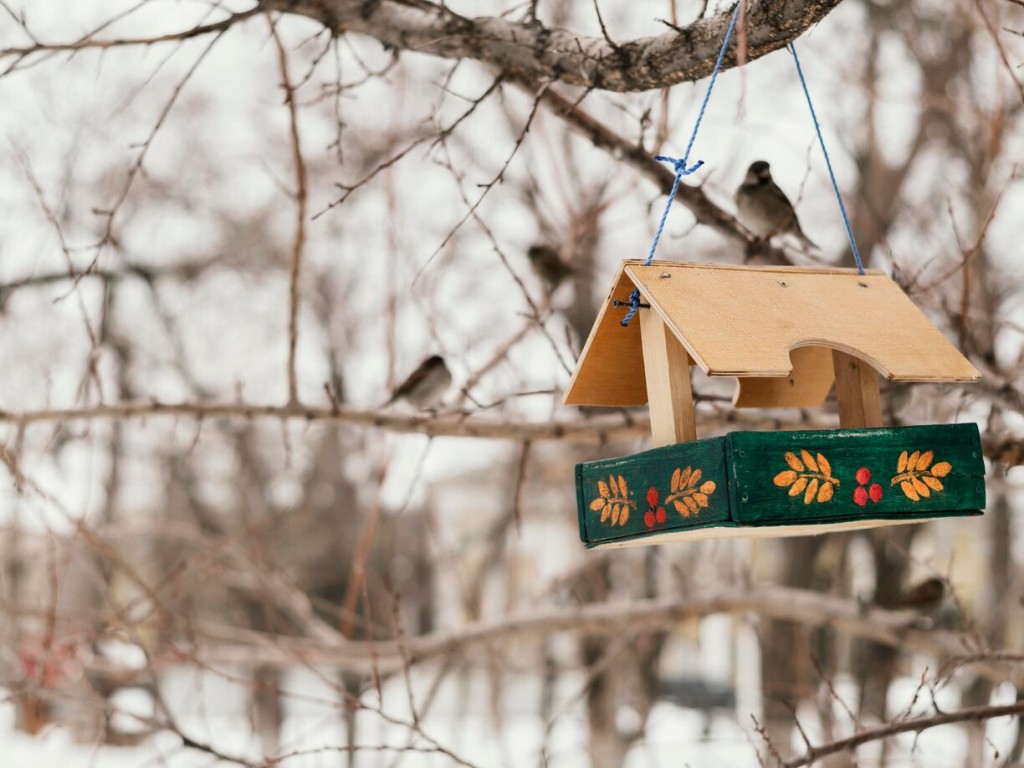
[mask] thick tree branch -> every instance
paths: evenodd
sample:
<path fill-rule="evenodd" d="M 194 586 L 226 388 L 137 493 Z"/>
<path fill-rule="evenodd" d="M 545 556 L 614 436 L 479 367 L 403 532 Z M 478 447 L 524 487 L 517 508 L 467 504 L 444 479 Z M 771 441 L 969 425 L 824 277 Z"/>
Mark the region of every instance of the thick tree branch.
<path fill-rule="evenodd" d="M 646 413 L 632 412 L 578 420 L 528 421 L 514 418 L 500 419 L 475 416 L 463 412 L 439 415 L 425 413 L 405 414 L 383 410 L 350 408 L 337 404 L 330 407 L 303 405 L 277 405 L 202 401 L 174 403 L 128 401 L 119 403 L 62 409 L 57 408 L 28 411 L 0 411 L 0 423 L 22 427 L 39 424 L 176 417 L 201 420 L 216 419 L 235 419 L 240 420 L 273 419 L 348 425 L 385 430 L 396 433 L 417 433 L 435 437 L 457 437 L 530 441 L 563 440 L 578 444 L 603 444 L 616 440 L 642 438 L 650 432 L 649 418 Z M 1009 467 L 1024 465 L 1024 441 L 1014 435 L 1000 438 L 987 438 L 982 442 L 985 457 Z M 751 414 L 733 413 L 728 420 L 715 419 L 701 424 L 711 435 L 731 429 L 756 429 L 779 428 L 781 422 L 752 410 Z M 807 428 L 806 422 L 791 422 L 788 428 Z"/>
<path fill-rule="evenodd" d="M 587 88 L 619 92 L 645 91 L 698 80 L 710 74 L 730 20 L 731 10 L 657 36 L 612 44 L 604 37 L 587 37 L 562 29 L 549 29 L 536 22 L 523 23 L 494 17 L 466 18 L 427 0 L 276 0 L 274 9 L 314 17 L 339 33 L 353 32 L 372 36 L 394 50 L 424 53 L 451 59 L 474 59 L 494 67 L 505 77 L 558 81 Z M 841 0 L 748 0 L 745 61 L 750 61 L 785 46 L 834 9 Z M 737 65 L 737 48 L 733 44 L 722 63 L 726 70 Z"/>
<path fill-rule="evenodd" d="M 989 705 L 970 707 L 951 712 L 938 712 L 934 714 L 889 722 L 879 726 L 861 731 L 849 737 L 808 749 L 804 754 L 780 764 L 782 768 L 797 768 L 814 764 L 822 758 L 829 755 L 853 750 L 864 744 L 904 733 L 917 733 L 941 725 L 966 722 L 981 722 L 991 719 L 1024 714 L 1024 702 L 1020 701 L 1007 705 Z"/>
<path fill-rule="evenodd" d="M 942 659 L 963 659 L 966 650 L 973 660 L 963 663 L 976 673 L 995 681 L 1019 681 L 1020 674 L 996 657 L 991 658 L 971 634 L 920 627 L 913 611 L 866 608 L 856 600 L 778 586 L 726 589 L 699 597 L 676 599 L 651 599 L 587 604 L 576 608 L 560 606 L 475 623 L 453 630 L 393 641 L 327 643 L 309 638 L 286 637 L 223 625 L 196 623 L 195 628 L 200 637 L 195 648 L 177 650 L 167 658 L 171 664 L 183 653 L 195 653 L 202 664 L 287 665 L 297 661 L 360 672 L 400 670 L 406 664 L 466 654 L 479 647 L 516 639 L 544 637 L 559 631 L 584 635 L 629 637 L 675 625 L 682 620 L 716 614 L 750 614 L 766 619 L 790 621 L 809 626 L 829 626 L 834 630 L 903 650 L 930 655 Z"/>
<path fill-rule="evenodd" d="M 650 430 L 647 415 L 628 413 L 583 420 L 548 421 L 544 422 L 476 417 L 461 413 L 437 416 L 427 413 L 404 414 L 385 410 L 368 410 L 345 407 L 339 404 L 332 407 L 203 402 L 179 403 L 144 402 L 124 402 L 117 404 L 17 412 L 0 410 L 0 424 L 23 426 L 35 424 L 174 417 L 203 420 L 212 419 L 262 419 L 295 420 L 328 424 L 348 424 L 382 429 L 398 433 L 419 433 L 434 437 L 440 436 L 524 440 L 564 440 L 577 443 L 603 443 L 617 439 L 641 437 Z"/>

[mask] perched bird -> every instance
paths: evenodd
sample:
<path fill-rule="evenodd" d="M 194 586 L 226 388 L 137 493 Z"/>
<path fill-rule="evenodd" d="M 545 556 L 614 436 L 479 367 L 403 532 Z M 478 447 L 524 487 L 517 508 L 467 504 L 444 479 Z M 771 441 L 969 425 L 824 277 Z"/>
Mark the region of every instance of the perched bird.
<path fill-rule="evenodd" d="M 451 374 L 443 358 L 438 355 L 433 355 L 422 362 L 394 391 L 384 406 L 388 406 L 398 401 L 403 400 L 420 409 L 430 409 L 437 406 L 450 385 L 452 380 Z"/>
<path fill-rule="evenodd" d="M 527 251 L 527 256 L 533 268 L 538 275 L 553 291 L 569 276 L 574 272 L 573 268 L 562 259 L 557 249 L 545 244 L 536 244 L 529 247 Z"/>
<path fill-rule="evenodd" d="M 802 231 L 793 205 L 771 176 L 769 163 L 762 161 L 755 161 L 750 166 L 743 182 L 736 191 L 735 200 L 740 221 L 757 237 L 767 239 L 777 235 L 790 234 L 796 237 L 805 247 L 817 250 L 817 246 Z"/>
<path fill-rule="evenodd" d="M 924 615 L 929 615 L 937 612 L 944 602 L 946 591 L 946 582 L 938 577 L 931 577 L 908 587 L 897 597 L 892 607 L 898 609 L 909 609 L 914 610 Z"/>

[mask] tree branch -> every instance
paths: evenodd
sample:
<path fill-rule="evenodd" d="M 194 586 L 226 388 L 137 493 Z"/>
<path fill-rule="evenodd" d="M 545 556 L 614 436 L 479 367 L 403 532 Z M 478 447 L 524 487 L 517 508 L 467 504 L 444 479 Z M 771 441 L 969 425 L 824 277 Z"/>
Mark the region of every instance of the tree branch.
<path fill-rule="evenodd" d="M 398 433 L 419 433 L 434 437 L 440 436 L 524 440 L 564 440 L 577 443 L 604 443 L 617 439 L 641 437 L 649 431 L 649 422 L 645 415 L 625 414 L 570 421 L 529 421 L 475 417 L 464 413 L 436 416 L 428 413 L 402 414 L 381 410 L 363 410 L 335 404 L 331 407 L 202 402 L 165 403 L 155 402 L 129 402 L 62 409 L 44 409 L 33 411 L 0 411 L 0 423 L 21 426 L 36 424 L 173 417 L 199 419 L 261 419 L 298 420 L 328 424 L 348 424 L 382 429 Z"/>
<path fill-rule="evenodd" d="M 918 733 L 927 729 L 946 724 L 974 721 L 978 722 L 1000 717 L 1019 715 L 1024 714 L 1024 701 L 1019 701 L 1012 704 L 997 706 L 989 705 L 970 707 L 953 712 L 939 713 L 892 722 L 857 733 L 849 737 L 808 749 L 804 754 L 782 763 L 782 768 L 796 768 L 813 764 L 827 755 L 848 751 L 867 743 L 903 733 L 913 732 Z"/>
<path fill-rule="evenodd" d="M 516 22 L 503 18 L 485 17 L 467 18 L 433 2 L 400 0 L 276 0 L 274 9 L 313 17 L 340 33 L 352 32 L 372 36 L 391 48 L 429 54 L 450 59 L 473 59 L 492 66 L 508 77 L 564 82 L 581 87 L 619 92 L 645 91 L 698 80 L 710 74 L 730 20 L 731 10 L 664 34 L 613 44 L 604 37 L 587 37 L 562 29 L 549 29 L 536 22 Z M 747 23 L 745 61 L 750 61 L 785 46 L 834 9 L 841 0 L 749 0 L 746 12 Z M 736 67 L 738 50 L 734 44 L 724 58 L 723 69 Z"/>
<path fill-rule="evenodd" d="M 539 99 L 550 111 L 588 139 L 595 147 L 607 151 L 612 157 L 629 165 L 656 183 L 663 194 L 669 194 L 676 176 L 673 171 L 652 157 L 651 152 L 640 145 L 629 141 L 584 110 L 577 101 L 565 97 L 550 87 L 539 94 Z M 700 223 L 711 227 L 723 235 L 748 247 L 758 240 L 738 223 L 736 218 L 709 199 L 701 187 L 679 184 L 676 199 L 691 211 Z M 790 259 L 782 250 L 765 243 L 760 243 L 761 252 L 778 263 L 789 263 Z M 524 89 L 537 93 L 540 87 L 535 83 L 516 81 Z"/>
<path fill-rule="evenodd" d="M 20 411 L 0 411 L 0 423 L 23 427 L 36 424 L 148 419 L 155 417 L 252 420 L 259 419 L 298 420 L 328 424 L 341 424 L 380 429 L 396 433 L 417 433 L 435 437 L 456 437 L 531 441 L 562 440 L 577 444 L 604 444 L 615 440 L 643 438 L 650 431 L 649 417 L 645 413 L 633 412 L 576 420 L 530 421 L 513 418 L 502 419 L 486 418 L 461 412 L 437 416 L 427 413 L 403 414 L 382 410 L 350 408 L 335 402 L 329 407 L 298 404 L 282 405 L 213 402 L 205 401 L 175 403 L 129 401 L 113 404 Z M 983 440 L 983 452 L 986 457 L 1008 467 L 1024 465 L 1024 440 L 1016 437 Z M 737 428 L 753 429 L 779 428 L 779 420 L 765 418 L 755 411 L 749 414 L 733 413 L 728 421 L 719 420 L 703 425 L 711 435 Z"/>
<path fill-rule="evenodd" d="M 295 231 L 291 253 L 289 275 L 289 298 L 287 375 L 289 404 L 298 404 L 298 381 L 296 362 L 300 297 L 299 282 L 302 260 L 305 247 L 308 191 L 308 173 L 301 145 L 295 89 L 289 75 L 287 51 L 277 32 L 276 25 L 268 19 L 271 35 L 275 45 L 282 86 L 289 117 L 289 136 L 295 175 Z"/>
<path fill-rule="evenodd" d="M 95 49 L 103 50 L 122 47 L 150 46 L 170 42 L 178 42 L 215 33 L 222 33 L 234 25 L 262 11 L 260 4 L 244 12 L 232 13 L 226 18 L 214 23 L 198 25 L 189 29 L 149 37 L 137 38 L 104 39 L 96 37 L 91 33 L 71 42 L 57 42 L 51 43 L 35 40 L 29 46 L 0 49 L 0 59 L 13 58 L 14 62 L 0 71 L 0 77 L 13 71 L 21 61 L 36 54 L 49 55 L 61 52 L 73 53 L 84 50 Z"/>
<path fill-rule="evenodd" d="M 753 614 L 765 619 L 790 621 L 809 626 L 829 626 L 835 630 L 906 651 L 931 655 L 941 659 L 964 658 L 965 651 L 972 654 L 971 671 L 995 681 L 1019 681 L 1020 675 L 988 656 L 969 633 L 918 628 L 915 613 L 904 610 L 867 609 L 856 600 L 772 585 L 762 587 L 725 589 L 699 597 L 679 599 L 642 599 L 625 602 L 592 603 L 573 608 L 562 605 L 470 624 L 451 631 L 434 633 L 398 641 L 326 643 L 309 638 L 287 637 L 209 623 L 194 624 L 201 637 L 195 649 L 179 649 L 168 658 L 171 664 L 183 653 L 195 654 L 202 664 L 284 665 L 302 662 L 361 672 L 390 672 L 407 665 L 441 657 L 464 656 L 473 649 L 502 641 L 569 632 L 583 635 L 629 637 L 678 624 L 686 619 L 716 614 Z"/>

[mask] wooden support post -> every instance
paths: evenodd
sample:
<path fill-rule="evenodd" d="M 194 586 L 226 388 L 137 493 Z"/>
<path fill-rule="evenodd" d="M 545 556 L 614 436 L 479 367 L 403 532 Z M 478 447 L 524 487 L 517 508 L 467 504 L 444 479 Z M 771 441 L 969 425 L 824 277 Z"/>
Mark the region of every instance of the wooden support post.
<path fill-rule="evenodd" d="M 836 392 L 840 424 L 840 428 L 863 428 L 883 426 L 878 379 L 878 374 L 872 366 L 859 358 L 837 350 L 833 350 L 833 361 L 836 383 Z"/>
<path fill-rule="evenodd" d="M 689 354 L 653 309 L 641 309 L 639 316 L 653 443 L 657 447 L 696 440 L 695 418 L 689 369 L 690 361 Z"/>

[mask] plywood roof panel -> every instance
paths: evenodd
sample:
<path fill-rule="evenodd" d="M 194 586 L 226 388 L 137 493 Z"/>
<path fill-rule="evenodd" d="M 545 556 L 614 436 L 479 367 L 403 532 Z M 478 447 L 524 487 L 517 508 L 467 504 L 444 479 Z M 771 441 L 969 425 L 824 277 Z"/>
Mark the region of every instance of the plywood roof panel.
<path fill-rule="evenodd" d="M 650 265 L 628 263 L 623 271 L 640 287 L 641 293 L 676 331 L 694 359 L 707 374 L 721 376 L 786 376 L 791 370 L 789 350 L 802 346 L 827 346 L 865 359 L 892 381 L 972 381 L 980 377 L 976 369 L 956 350 L 892 280 L 878 270 L 861 276 L 854 270 L 830 270 L 795 268 L 743 268 L 688 264 Z"/>
<path fill-rule="evenodd" d="M 614 301 L 627 302 L 635 284 L 624 272 L 626 261 L 622 263 L 617 274 L 611 291 L 601 308 L 564 397 L 564 402 L 569 405 L 594 405 L 624 407 L 641 406 L 647 403 L 646 379 L 642 353 L 639 317 L 625 327 L 619 325 L 627 311 L 627 307 L 614 307 Z"/>
<path fill-rule="evenodd" d="M 830 375 L 816 363 L 826 358 L 821 355 L 808 355 L 795 367 L 789 353 L 802 347 L 827 347 L 853 354 L 871 363 L 881 374 L 894 381 L 973 381 L 981 377 L 977 370 L 957 351 L 886 274 L 873 270 L 862 276 L 853 270 L 788 267 L 742 267 L 654 261 L 649 267 L 636 260 L 621 265 L 612 291 L 595 324 L 564 399 L 567 404 L 641 405 L 647 402 L 638 321 L 625 328 L 619 324 L 627 308 L 612 306 L 612 300 L 626 301 L 635 283 L 647 303 L 664 319 L 697 364 L 709 375 L 763 378 L 795 377 L 790 399 L 796 401 L 803 397 L 818 398 Z M 761 400 L 756 391 L 770 392 L 763 382 L 750 389 L 749 405 Z M 799 383 L 809 376 L 819 383 L 804 387 Z M 742 382 L 737 404 L 745 404 Z M 790 391 L 780 385 L 778 393 Z"/>

